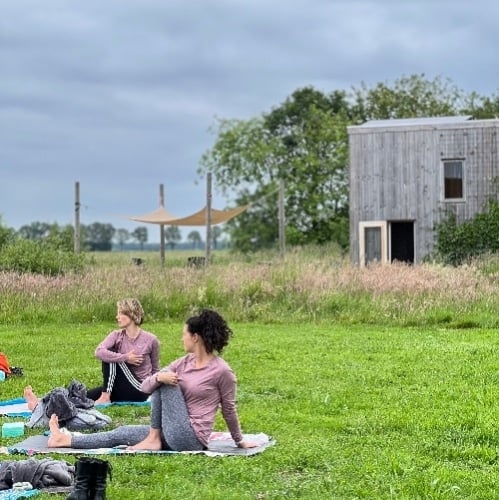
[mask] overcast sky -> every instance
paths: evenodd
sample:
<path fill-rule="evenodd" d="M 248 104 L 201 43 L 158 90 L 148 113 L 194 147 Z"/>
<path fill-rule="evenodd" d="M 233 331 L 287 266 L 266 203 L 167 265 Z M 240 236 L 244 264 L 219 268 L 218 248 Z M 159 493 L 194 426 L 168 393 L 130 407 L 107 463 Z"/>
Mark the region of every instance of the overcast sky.
<path fill-rule="evenodd" d="M 159 184 L 164 184 L 166 210 L 181 218 L 205 205 L 205 185 L 196 174 L 201 155 L 214 143 L 215 137 L 209 130 L 217 117 L 246 119 L 266 112 L 283 102 L 296 88 L 311 85 L 324 92 L 384 82 L 391 83 L 403 76 L 424 73 L 427 78 L 446 77 L 461 89 L 487 95 L 496 94 L 499 87 L 497 53 L 499 45 L 499 2 L 490 0 L 84 0 L 1 0 L 0 29 L 0 212 L 4 225 L 16 228 L 34 221 L 64 224 L 74 223 L 74 182 L 80 182 L 81 223 L 103 222 L 132 230 L 139 225 L 123 216 L 144 214 L 159 207 Z M 214 192 L 213 208 L 225 209 L 229 201 Z M 150 224 L 149 239 L 154 242 L 160 229 Z"/>

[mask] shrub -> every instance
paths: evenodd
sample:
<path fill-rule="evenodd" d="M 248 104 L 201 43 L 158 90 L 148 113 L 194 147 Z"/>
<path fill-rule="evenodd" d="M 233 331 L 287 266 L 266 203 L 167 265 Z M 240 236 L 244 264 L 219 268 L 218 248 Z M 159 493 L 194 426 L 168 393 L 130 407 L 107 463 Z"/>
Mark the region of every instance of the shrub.
<path fill-rule="evenodd" d="M 437 254 L 446 264 L 450 264 L 456 266 L 475 257 L 489 253 L 494 253 L 499 252 L 499 203 L 492 200 L 489 203 L 488 211 L 478 214 L 472 219 L 461 224 L 458 224 L 454 213 L 449 214 L 448 219 L 436 226 L 437 239 L 436 250 Z"/>
<path fill-rule="evenodd" d="M 14 230 L 5 226 L 3 226 L 1 222 L 1 217 L 0 220 L 0 249 L 2 248 L 14 239 Z"/>
<path fill-rule="evenodd" d="M 78 254 L 60 249 L 49 242 L 23 239 L 18 239 L 0 248 L 0 269 L 4 271 L 13 271 L 21 273 L 30 273 L 54 276 L 66 273 L 70 271 L 77 272 L 82 270 L 84 265 L 84 255 Z"/>

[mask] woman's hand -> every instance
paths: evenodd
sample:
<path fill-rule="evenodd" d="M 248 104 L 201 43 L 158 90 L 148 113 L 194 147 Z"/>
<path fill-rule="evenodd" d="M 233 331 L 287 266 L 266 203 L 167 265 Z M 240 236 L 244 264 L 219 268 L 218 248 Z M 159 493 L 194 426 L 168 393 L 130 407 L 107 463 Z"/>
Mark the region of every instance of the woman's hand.
<path fill-rule="evenodd" d="M 176 373 L 168 371 L 161 371 L 156 374 L 156 379 L 158 383 L 166 384 L 176 386 L 178 383 L 178 377 Z"/>
<path fill-rule="evenodd" d="M 137 366 L 142 364 L 144 356 L 141 354 L 136 354 L 134 350 L 131 350 L 127 355 L 127 363 L 128 363 L 134 366 Z"/>

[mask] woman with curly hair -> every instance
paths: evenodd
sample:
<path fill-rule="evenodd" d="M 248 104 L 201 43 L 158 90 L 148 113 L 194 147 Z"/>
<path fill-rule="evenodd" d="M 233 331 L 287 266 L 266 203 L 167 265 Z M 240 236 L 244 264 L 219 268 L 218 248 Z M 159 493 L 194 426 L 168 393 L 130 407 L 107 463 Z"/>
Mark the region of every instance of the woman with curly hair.
<path fill-rule="evenodd" d="M 147 393 L 151 393 L 151 426 L 121 426 L 111 431 L 92 434 L 72 435 L 60 431 L 56 415 L 52 416 L 50 422 L 51 434 L 48 443 L 48 447 L 70 447 L 84 449 L 127 445 L 132 450 L 158 450 L 193 451 L 206 449 L 210 435 L 213 430 L 216 414 L 219 407 L 233 439 L 238 447 L 247 448 L 257 446 L 243 440 L 235 401 L 236 391 L 236 378 L 231 368 L 219 355 L 227 344 L 233 333 L 222 316 L 213 310 L 204 310 L 199 315 L 189 318 L 184 326 L 182 339 L 186 355 L 174 361 L 165 368 L 145 379 L 142 383 L 142 390 Z"/>

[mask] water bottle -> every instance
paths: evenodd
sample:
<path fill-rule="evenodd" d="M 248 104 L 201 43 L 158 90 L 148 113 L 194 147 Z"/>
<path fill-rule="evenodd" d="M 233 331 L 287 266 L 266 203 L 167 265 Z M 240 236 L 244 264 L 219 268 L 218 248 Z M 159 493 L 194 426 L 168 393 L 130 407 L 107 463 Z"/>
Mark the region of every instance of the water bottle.
<path fill-rule="evenodd" d="M 5 381 L 6 375 L 4 371 L 2 370 L 0 370 L 0 382 L 1 382 Z"/>

